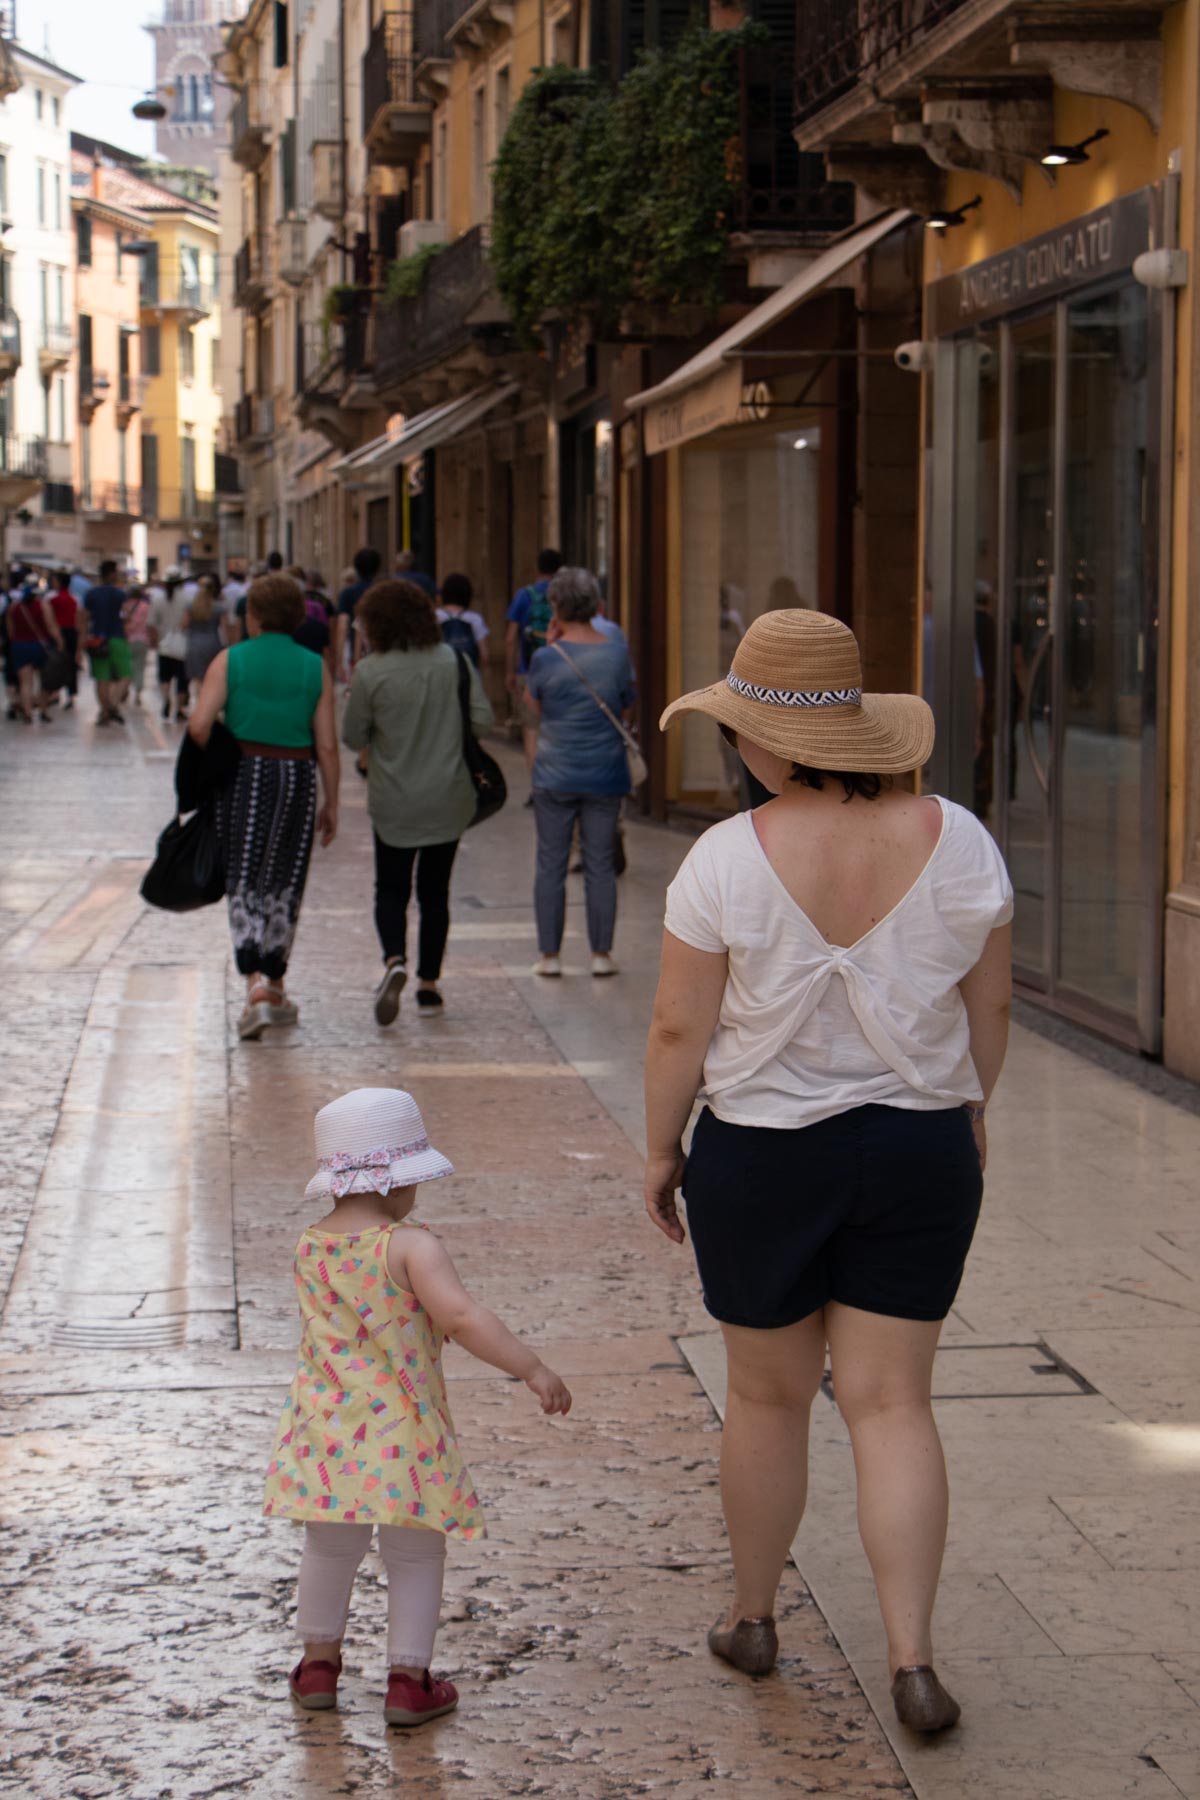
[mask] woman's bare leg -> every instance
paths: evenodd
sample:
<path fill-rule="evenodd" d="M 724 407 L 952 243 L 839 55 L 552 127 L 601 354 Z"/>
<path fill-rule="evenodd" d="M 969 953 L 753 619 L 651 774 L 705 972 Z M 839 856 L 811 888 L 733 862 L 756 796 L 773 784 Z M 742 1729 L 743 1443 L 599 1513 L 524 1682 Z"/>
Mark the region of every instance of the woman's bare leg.
<path fill-rule="evenodd" d="M 776 1330 L 756 1330 L 722 1324 L 728 1363 L 727 1403 L 721 1453 L 721 1494 L 735 1572 L 735 1595 L 725 1624 L 732 1626 L 741 1618 L 771 1617 L 780 1576 L 804 1511 L 807 1492 L 809 1414 L 823 1374 L 826 1344 L 823 1314 L 818 1311 L 796 1325 Z"/>
<path fill-rule="evenodd" d="M 871 1566 L 887 1635 L 890 1669 L 932 1663 L 931 1623 L 946 1538 L 948 1493 L 945 1463 L 930 1401 L 933 1361 L 942 1323 L 904 1320 L 832 1303 L 825 1309 L 836 1401 L 850 1432 L 856 1464 L 859 1532 Z"/>

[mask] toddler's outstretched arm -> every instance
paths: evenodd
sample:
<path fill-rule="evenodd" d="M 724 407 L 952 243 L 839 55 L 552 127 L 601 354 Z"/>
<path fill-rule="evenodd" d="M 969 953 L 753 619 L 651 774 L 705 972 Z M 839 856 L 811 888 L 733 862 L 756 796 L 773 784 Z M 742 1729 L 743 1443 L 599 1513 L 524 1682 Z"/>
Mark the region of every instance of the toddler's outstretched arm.
<path fill-rule="evenodd" d="M 513 1334 L 494 1313 L 474 1300 L 464 1287 L 448 1253 L 435 1237 L 426 1232 L 405 1232 L 402 1252 L 408 1285 L 432 1319 L 459 1344 L 481 1360 L 521 1379 L 535 1394 L 546 1414 L 569 1413 L 572 1396 L 559 1376 L 538 1359 L 536 1353 Z"/>

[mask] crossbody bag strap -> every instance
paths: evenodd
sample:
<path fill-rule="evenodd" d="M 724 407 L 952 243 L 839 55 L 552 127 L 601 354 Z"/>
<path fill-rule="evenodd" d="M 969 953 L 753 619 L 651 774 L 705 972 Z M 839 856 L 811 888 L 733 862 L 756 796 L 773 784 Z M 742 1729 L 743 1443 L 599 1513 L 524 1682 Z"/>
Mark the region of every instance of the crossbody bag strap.
<path fill-rule="evenodd" d="M 554 649 L 585 687 L 597 705 L 621 737 L 627 749 L 639 750 L 638 744 L 626 727 L 612 711 L 595 688 L 557 641 L 550 648 Z"/>

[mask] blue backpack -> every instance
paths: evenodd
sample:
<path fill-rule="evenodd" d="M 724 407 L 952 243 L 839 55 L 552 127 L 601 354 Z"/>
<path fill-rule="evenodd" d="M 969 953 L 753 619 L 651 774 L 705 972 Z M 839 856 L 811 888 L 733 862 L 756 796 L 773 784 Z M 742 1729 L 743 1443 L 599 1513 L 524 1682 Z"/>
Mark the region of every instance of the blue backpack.
<path fill-rule="evenodd" d="M 443 640 L 453 649 L 468 657 L 477 668 L 479 665 L 479 648 L 474 631 L 468 621 L 460 615 L 448 614 L 442 622 L 441 628 Z"/>

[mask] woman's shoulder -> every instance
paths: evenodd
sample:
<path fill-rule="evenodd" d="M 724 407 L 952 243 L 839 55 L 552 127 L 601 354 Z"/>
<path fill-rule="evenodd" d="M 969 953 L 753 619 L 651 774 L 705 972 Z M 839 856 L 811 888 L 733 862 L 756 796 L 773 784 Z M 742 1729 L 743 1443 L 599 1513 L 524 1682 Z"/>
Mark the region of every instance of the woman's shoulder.
<path fill-rule="evenodd" d="M 1010 886 L 1007 866 L 999 846 L 984 822 L 969 809 L 955 802 L 939 797 L 944 823 L 940 844 L 944 853 L 942 859 L 942 878 L 952 886 L 971 876 L 996 883 L 1002 891 Z"/>
<path fill-rule="evenodd" d="M 735 868 L 744 870 L 750 858 L 752 847 L 748 835 L 753 833 L 750 812 L 738 812 L 710 826 L 695 840 L 680 869 L 705 870 L 717 874 Z"/>

